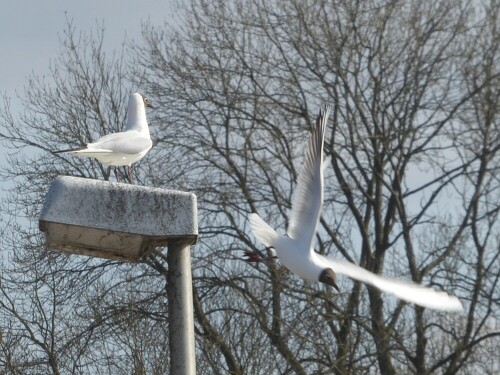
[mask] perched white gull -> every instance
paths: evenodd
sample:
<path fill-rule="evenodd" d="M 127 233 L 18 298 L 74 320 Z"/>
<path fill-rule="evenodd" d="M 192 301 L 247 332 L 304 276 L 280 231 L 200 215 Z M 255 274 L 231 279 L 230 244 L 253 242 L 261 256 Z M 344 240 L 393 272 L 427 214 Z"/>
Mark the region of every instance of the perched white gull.
<path fill-rule="evenodd" d="M 393 279 L 372 273 L 365 269 L 350 262 L 335 260 L 317 253 L 313 249 L 313 242 L 320 216 L 323 200 L 323 147 L 325 130 L 330 111 L 328 107 L 319 112 L 315 129 L 312 131 L 301 169 L 298 178 L 297 186 L 293 200 L 291 216 L 286 236 L 281 236 L 256 213 L 249 214 L 250 224 L 252 231 L 258 240 L 267 246 L 274 249 L 278 258 L 284 266 L 304 279 L 315 282 L 322 282 L 332 286 L 339 290 L 336 281 L 336 273 L 345 275 L 378 288 L 383 291 L 394 295 L 402 299 L 424 307 L 442 310 L 455 311 L 462 310 L 462 306 L 457 297 L 412 282 Z"/>
<path fill-rule="evenodd" d="M 117 167 L 122 166 L 128 166 L 129 181 L 131 180 L 130 171 L 130 166 L 144 157 L 152 146 L 152 142 L 147 121 L 145 107 L 153 108 L 147 98 L 138 93 L 130 95 L 127 114 L 127 123 L 123 132 L 109 134 L 99 138 L 96 142 L 88 143 L 86 147 L 72 150 L 56 151 L 59 152 L 68 152 L 81 157 L 91 157 L 95 158 L 104 165 Z"/>

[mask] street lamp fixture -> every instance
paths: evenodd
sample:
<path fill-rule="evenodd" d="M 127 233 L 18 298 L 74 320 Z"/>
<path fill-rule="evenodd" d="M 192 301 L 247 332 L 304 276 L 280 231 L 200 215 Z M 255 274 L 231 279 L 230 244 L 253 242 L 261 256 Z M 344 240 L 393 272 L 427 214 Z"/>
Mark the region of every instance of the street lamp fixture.
<path fill-rule="evenodd" d="M 59 176 L 53 182 L 48 192 L 39 219 L 39 227 L 46 235 L 47 247 L 53 250 L 82 255 L 133 262 L 139 262 L 151 253 L 155 247 L 167 246 L 169 335 L 170 355 L 170 374 L 195 375 L 195 356 L 194 327 L 190 246 L 196 242 L 198 233 L 196 196 L 191 193 L 66 176 Z"/>

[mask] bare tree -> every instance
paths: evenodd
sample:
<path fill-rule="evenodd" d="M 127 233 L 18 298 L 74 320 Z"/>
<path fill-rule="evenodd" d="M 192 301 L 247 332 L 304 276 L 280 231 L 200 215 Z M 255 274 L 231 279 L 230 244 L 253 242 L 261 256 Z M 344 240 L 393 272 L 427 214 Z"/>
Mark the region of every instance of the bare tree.
<path fill-rule="evenodd" d="M 229 366 L 249 345 L 238 341 L 254 321 L 272 349 L 268 358 L 280 372 L 309 373 L 451 373 L 475 371 L 490 350 L 498 348 L 498 330 L 484 331 L 487 320 L 498 318 L 498 202 L 497 196 L 498 128 L 498 18 L 498 3 L 442 2 L 353 2 L 349 1 L 263 2 L 194 2 L 187 8 L 188 21 L 181 33 L 146 29 L 147 51 L 147 79 L 162 101 L 160 144 L 164 152 L 162 165 L 183 165 L 181 174 L 158 168 L 157 178 L 197 191 L 201 207 L 203 242 L 197 250 L 198 288 L 211 279 L 214 289 L 223 288 L 233 295 L 228 306 L 214 292 L 201 299 L 202 306 L 218 306 L 204 311 L 228 344 L 218 346 L 224 358 L 214 367 Z M 286 227 L 292 189 L 307 133 L 320 102 L 332 102 L 334 110 L 328 149 L 331 159 L 318 250 L 362 264 L 367 269 L 454 291 L 463 299 L 467 317 L 442 315 L 396 301 L 372 288 L 344 281 L 342 295 L 335 296 L 320 286 L 306 285 L 272 261 L 253 267 L 236 262 L 244 249 L 258 250 L 246 227 L 246 214 L 257 210 L 277 227 Z M 247 364 L 233 372 L 259 372 L 258 367 Z M 230 326 L 225 313 L 238 304 Z"/>
<path fill-rule="evenodd" d="M 108 58 L 102 49 L 102 33 L 81 40 L 69 24 L 60 59 L 54 63 L 50 82 L 32 79 L 24 97 L 26 110 L 20 118 L 12 118 L 7 105 L 0 111 L 1 139 L 16 152 L 1 174 L 16 181 L 16 193 L 5 210 L 14 217 L 24 216 L 35 223 L 48 184 L 58 173 L 109 179 L 109 172 L 95 162 L 51 153 L 119 129 L 124 120 L 127 88 L 141 86 L 159 107 L 151 121 L 155 146 L 136 170 L 136 180 L 147 185 L 195 191 L 199 199 L 200 243 L 193 249 L 194 293 L 198 367 L 200 374 L 235 374 L 294 373 L 299 374 L 494 373 L 498 370 L 499 330 L 499 203 L 499 6 L 496 1 L 475 2 L 443 0 L 419 2 L 405 1 L 213 1 L 193 0 L 184 7 L 182 27 L 144 28 L 144 45 L 132 47 L 139 71 L 129 76 L 124 51 Z M 12 220 L 6 227 L 2 241 L 5 267 L 0 280 L 0 360 L 9 373 L 164 373 L 167 368 L 168 322 L 165 287 L 168 270 L 163 252 L 159 249 L 138 266 L 47 252 L 35 225 L 30 227 Z M 316 251 L 360 264 L 374 272 L 400 277 L 456 293 L 464 303 L 465 313 L 454 315 L 430 311 L 399 301 L 372 288 L 344 279 L 340 280 L 342 293 L 336 294 L 323 285 L 306 283 L 269 258 L 259 263 L 242 262 L 243 251 L 261 251 L 247 227 L 247 213 L 257 211 L 277 228 L 287 228 L 291 198 L 305 143 L 320 104 L 330 102 L 334 111 L 328 131 L 325 201 Z M 131 83 L 128 76 L 141 77 L 141 82 Z"/>

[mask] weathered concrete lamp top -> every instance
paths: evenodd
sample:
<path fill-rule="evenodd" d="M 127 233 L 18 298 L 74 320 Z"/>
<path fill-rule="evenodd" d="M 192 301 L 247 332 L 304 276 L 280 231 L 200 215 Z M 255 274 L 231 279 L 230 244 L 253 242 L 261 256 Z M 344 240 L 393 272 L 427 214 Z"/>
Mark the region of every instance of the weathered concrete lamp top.
<path fill-rule="evenodd" d="M 40 231 L 45 231 L 48 249 L 111 259 L 117 259 L 136 262 L 159 246 L 166 246 L 169 241 L 179 239 L 191 244 L 196 242 L 198 233 L 196 196 L 191 193 L 74 177 L 59 176 L 53 182 L 48 192 L 39 220 Z"/>

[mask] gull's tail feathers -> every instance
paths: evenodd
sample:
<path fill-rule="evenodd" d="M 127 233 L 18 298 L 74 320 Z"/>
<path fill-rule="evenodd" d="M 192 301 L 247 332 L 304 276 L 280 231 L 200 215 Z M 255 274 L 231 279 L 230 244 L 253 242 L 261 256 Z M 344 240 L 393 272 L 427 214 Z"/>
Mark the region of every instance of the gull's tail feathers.
<path fill-rule="evenodd" d="M 85 149 L 85 147 L 82 147 L 78 148 L 70 149 L 60 150 L 52 151 L 53 154 L 66 153 L 72 153 L 80 151 Z"/>
<path fill-rule="evenodd" d="M 111 150 L 106 149 L 88 148 L 83 148 L 85 149 L 81 149 L 69 151 L 71 154 L 95 157 L 94 155 L 108 154 L 114 152 Z"/>
<path fill-rule="evenodd" d="M 275 243 L 279 237 L 278 233 L 272 228 L 256 213 L 251 213 L 249 216 L 250 226 L 253 233 L 258 240 L 266 246 L 273 247 Z"/>
<path fill-rule="evenodd" d="M 110 153 L 113 151 L 106 149 L 92 148 L 93 143 L 91 143 L 86 147 L 77 148 L 73 149 L 69 149 L 53 151 L 53 154 L 68 153 L 76 155 L 79 155 L 91 157 L 96 157 L 93 155 L 98 155 Z"/>

